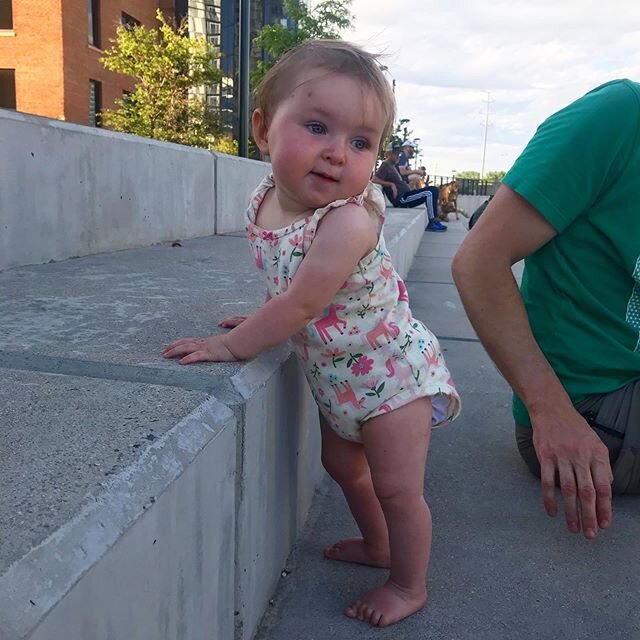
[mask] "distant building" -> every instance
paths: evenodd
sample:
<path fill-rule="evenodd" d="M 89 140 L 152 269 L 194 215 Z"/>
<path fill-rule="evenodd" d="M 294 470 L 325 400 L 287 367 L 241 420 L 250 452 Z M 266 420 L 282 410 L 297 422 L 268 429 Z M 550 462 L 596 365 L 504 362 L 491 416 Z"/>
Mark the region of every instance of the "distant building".
<path fill-rule="evenodd" d="M 150 27 L 157 26 L 155 15 L 158 8 L 167 16 L 179 22 L 187 18 L 190 36 L 205 36 L 221 53 L 218 64 L 224 74 L 220 85 L 202 88 L 199 92 L 211 107 L 220 110 L 222 124 L 227 131 L 237 135 L 237 87 L 239 51 L 239 0 L 78 0 L 62 2 L 58 0 L 0 0 L 0 107 L 87 125 L 99 125 L 99 111 L 114 107 L 114 102 L 133 88 L 132 81 L 121 75 L 106 70 L 100 62 L 103 49 L 110 47 L 118 26 L 141 24 Z M 251 0 L 251 38 L 255 36 L 263 25 L 279 22 L 283 17 L 283 0 Z M 252 46 L 250 59 L 254 62 L 264 54 Z"/>
<path fill-rule="evenodd" d="M 158 8 L 171 17 L 177 17 L 176 5 L 182 4 L 173 0 L 78 0 L 62 3 L 58 0 L 0 0 L 0 107 L 87 125 L 99 125 L 99 111 L 104 108 L 112 108 L 115 100 L 132 89 L 132 82 L 121 75 L 107 71 L 99 61 L 103 49 L 109 47 L 119 25 L 123 24 L 156 26 L 155 13 Z"/>

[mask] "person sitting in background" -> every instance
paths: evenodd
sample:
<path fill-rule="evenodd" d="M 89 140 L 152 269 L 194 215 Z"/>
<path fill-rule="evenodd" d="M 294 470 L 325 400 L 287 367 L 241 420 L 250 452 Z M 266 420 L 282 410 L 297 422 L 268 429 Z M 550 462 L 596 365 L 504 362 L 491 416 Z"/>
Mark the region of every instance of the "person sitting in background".
<path fill-rule="evenodd" d="M 427 231 L 446 231 L 447 227 L 437 220 L 438 189 L 434 187 L 427 187 L 420 189 L 412 190 L 402 177 L 396 168 L 401 148 L 397 145 L 392 144 L 387 147 L 384 161 L 380 166 L 372 179 L 373 183 L 381 185 L 386 196 L 394 207 L 403 208 L 412 208 L 424 203 L 427 209 L 428 217 Z"/>
<path fill-rule="evenodd" d="M 411 169 L 410 165 L 410 161 L 413 157 L 415 152 L 415 143 L 408 139 L 403 142 L 396 166 L 404 181 L 408 183 L 410 188 L 414 190 L 428 186 L 429 179 L 426 175 L 426 167 L 421 167 L 418 169 Z"/>

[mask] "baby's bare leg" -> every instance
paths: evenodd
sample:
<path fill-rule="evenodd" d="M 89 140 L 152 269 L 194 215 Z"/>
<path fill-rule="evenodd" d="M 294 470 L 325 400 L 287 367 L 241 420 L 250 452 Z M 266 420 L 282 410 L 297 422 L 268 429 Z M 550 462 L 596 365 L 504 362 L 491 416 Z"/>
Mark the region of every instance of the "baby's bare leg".
<path fill-rule="evenodd" d="M 426 578 L 432 536 L 430 511 L 424 499 L 424 474 L 431 429 L 431 400 L 422 398 L 387 414 L 369 420 L 363 427 L 363 440 L 374 487 L 384 513 L 389 533 L 391 569 L 389 578 L 383 586 L 363 596 L 345 611 L 348 616 L 382 627 L 395 623 L 421 609 L 427 601 Z"/>
<path fill-rule="evenodd" d="M 339 437 L 320 415 L 322 434 L 322 461 L 325 468 L 330 475 L 340 486 L 362 535 L 362 538 L 352 538 L 339 541 L 324 551 L 325 556 L 330 559 L 389 568 L 389 548 L 387 526 L 381 506 L 374 491 L 369 466 L 362 445 Z"/>

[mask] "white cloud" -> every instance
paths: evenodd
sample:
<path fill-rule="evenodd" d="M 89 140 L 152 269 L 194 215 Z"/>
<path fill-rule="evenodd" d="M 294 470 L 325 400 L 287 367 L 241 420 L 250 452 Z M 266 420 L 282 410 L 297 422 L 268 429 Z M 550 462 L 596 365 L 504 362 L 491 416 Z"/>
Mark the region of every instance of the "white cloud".
<path fill-rule="evenodd" d="M 481 170 L 487 90 L 491 98 L 485 170 L 508 169 L 539 125 L 546 117 L 601 83 L 622 76 L 640 81 L 640 4 L 635 0 L 615 0 L 615 11 L 600 0 L 466 0 L 418 0 L 412 4 L 378 0 L 353 0 L 355 31 L 345 33 L 345 38 L 358 43 L 370 51 L 387 55 L 383 62 L 395 80 L 399 116 L 411 119 L 410 127 L 421 140 L 424 155 L 422 161 L 431 173 L 449 174 L 453 170 Z"/>

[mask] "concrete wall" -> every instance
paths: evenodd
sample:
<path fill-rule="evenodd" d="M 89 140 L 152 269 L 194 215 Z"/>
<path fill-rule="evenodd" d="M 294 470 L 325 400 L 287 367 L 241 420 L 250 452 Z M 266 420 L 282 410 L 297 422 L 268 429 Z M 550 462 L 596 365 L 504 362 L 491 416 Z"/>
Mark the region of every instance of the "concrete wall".
<path fill-rule="evenodd" d="M 4 640 L 110 640 L 116 638 L 200 640 L 207 637 L 225 640 L 233 638 L 234 606 L 236 421 L 230 409 L 211 398 L 154 444 L 137 462 L 115 478 L 101 495 L 74 518 L 12 566 L 0 579 L 0 637 Z"/>
<path fill-rule="evenodd" d="M 197 149 L 0 110 L 0 231 L 0 270 L 22 265 L 62 260 L 68 258 L 244 229 L 244 211 L 251 191 L 269 170 L 269 165 Z"/>
<path fill-rule="evenodd" d="M 470 217 L 476 209 L 484 202 L 488 199 L 489 196 L 481 196 L 459 195 L 457 199 L 458 209 L 463 210 Z"/>

